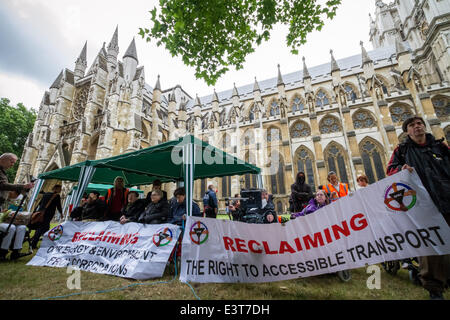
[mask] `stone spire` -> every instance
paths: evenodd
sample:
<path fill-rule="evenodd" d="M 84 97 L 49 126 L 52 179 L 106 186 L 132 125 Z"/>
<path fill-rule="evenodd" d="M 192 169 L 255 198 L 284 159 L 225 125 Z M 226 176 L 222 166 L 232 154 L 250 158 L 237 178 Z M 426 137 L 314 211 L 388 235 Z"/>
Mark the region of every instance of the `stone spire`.
<path fill-rule="evenodd" d="M 277 86 L 281 85 L 285 85 L 284 84 L 281 73 L 280 68 L 280 64 L 277 65 L 278 69 L 277 85 Z"/>
<path fill-rule="evenodd" d="M 333 55 L 333 50 L 330 50 L 331 60 L 331 73 L 333 73 L 335 71 L 340 71 L 340 69 Z"/>
<path fill-rule="evenodd" d="M 50 89 L 54 88 L 59 89 L 60 83 L 63 77 L 63 70 L 61 70 L 60 74 L 58 76 L 50 87 Z"/>
<path fill-rule="evenodd" d="M 75 67 L 74 74 L 75 79 L 77 80 L 83 77 L 85 73 L 85 71 L 87 67 L 87 41 L 86 41 L 82 50 L 80 54 L 75 63 Z"/>
<path fill-rule="evenodd" d="M 362 66 L 363 66 L 368 63 L 373 63 L 372 59 L 369 56 L 366 50 L 363 45 L 363 43 L 364 42 L 360 41 L 360 44 L 362 52 Z"/>
<path fill-rule="evenodd" d="M 160 75 L 158 74 L 156 83 L 154 89 L 154 90 L 158 90 L 161 91 L 160 79 Z"/>
<path fill-rule="evenodd" d="M 305 61 L 305 57 L 302 58 L 303 62 L 303 80 L 308 79 L 312 78 L 311 77 L 307 68 Z"/>
<path fill-rule="evenodd" d="M 256 77 L 255 78 L 254 86 L 253 88 L 253 92 L 257 91 L 261 91 L 258 83 Z"/>
<path fill-rule="evenodd" d="M 217 94 L 215 90 L 215 87 L 214 90 L 212 98 L 212 102 L 218 102 L 219 100 Z"/>
<path fill-rule="evenodd" d="M 118 25 L 117 25 L 114 33 L 110 42 L 108 46 L 108 53 L 110 50 L 114 50 L 118 51 Z"/>
<path fill-rule="evenodd" d="M 235 96 L 239 97 L 239 95 L 237 89 L 235 85 L 235 83 L 233 83 L 233 86 L 232 97 L 236 97 Z"/>
<path fill-rule="evenodd" d="M 173 93 L 169 94 L 169 102 L 174 102 L 176 101 L 175 96 L 175 86 L 172 90 L 172 92 Z"/>
<path fill-rule="evenodd" d="M 130 57 L 134 59 L 139 63 L 137 55 L 137 52 L 135 43 L 135 39 L 133 36 L 133 39 L 128 48 L 124 56 L 123 55 L 124 60 L 126 57 Z"/>

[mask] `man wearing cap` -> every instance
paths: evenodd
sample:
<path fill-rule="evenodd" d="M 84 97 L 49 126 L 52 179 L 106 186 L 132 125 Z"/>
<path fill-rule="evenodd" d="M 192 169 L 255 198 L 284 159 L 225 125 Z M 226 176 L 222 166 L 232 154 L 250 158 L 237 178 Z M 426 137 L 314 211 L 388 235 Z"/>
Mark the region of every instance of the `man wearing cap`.
<path fill-rule="evenodd" d="M 408 135 L 405 141 L 397 146 L 392 155 L 387 168 L 387 175 L 393 175 L 401 170 L 416 171 L 432 200 L 448 224 L 450 224 L 450 153 L 448 145 L 441 139 L 437 139 L 431 134 L 426 132 L 426 127 L 423 118 L 417 116 L 413 116 L 404 121 L 402 128 Z M 431 299 L 443 299 L 444 286 L 450 277 L 450 255 L 435 255 L 437 256 L 419 257 L 420 271 L 419 276 L 424 288 L 429 291 Z"/>
<path fill-rule="evenodd" d="M 339 199 L 339 198 L 347 196 L 349 191 L 348 186 L 346 183 L 339 182 L 337 175 L 334 171 L 330 171 L 328 174 L 327 179 L 329 183 L 325 185 L 326 190 L 330 196 L 330 200 L 333 202 Z"/>

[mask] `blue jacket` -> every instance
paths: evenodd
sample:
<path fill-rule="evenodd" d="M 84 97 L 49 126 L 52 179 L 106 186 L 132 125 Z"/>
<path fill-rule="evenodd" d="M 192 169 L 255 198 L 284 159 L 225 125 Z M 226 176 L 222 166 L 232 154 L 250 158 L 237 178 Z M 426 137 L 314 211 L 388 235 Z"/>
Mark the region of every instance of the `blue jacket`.
<path fill-rule="evenodd" d="M 179 225 L 182 225 L 183 220 L 182 218 L 186 213 L 186 200 L 181 203 L 175 202 L 175 204 L 171 206 L 170 211 L 169 209 L 168 223 Z M 192 202 L 192 215 L 195 216 L 202 216 L 199 206 L 194 202 Z"/>
<path fill-rule="evenodd" d="M 209 190 L 204 194 L 208 193 L 210 198 L 210 200 L 208 201 L 203 200 L 204 207 L 209 206 L 212 208 L 218 208 L 218 201 L 216 195 L 216 194 L 213 190 Z"/>

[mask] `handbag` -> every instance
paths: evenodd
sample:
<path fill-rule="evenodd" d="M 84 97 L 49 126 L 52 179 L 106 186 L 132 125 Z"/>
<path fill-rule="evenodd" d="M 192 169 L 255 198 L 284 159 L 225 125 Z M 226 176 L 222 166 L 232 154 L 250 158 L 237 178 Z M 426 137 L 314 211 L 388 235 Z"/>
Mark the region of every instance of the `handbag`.
<path fill-rule="evenodd" d="M 45 212 L 46 210 L 52 202 L 54 198 L 55 198 L 57 194 L 55 192 L 49 200 L 44 209 L 39 211 L 34 212 L 31 216 L 31 220 L 30 224 L 33 225 L 42 223 L 44 220 Z"/>

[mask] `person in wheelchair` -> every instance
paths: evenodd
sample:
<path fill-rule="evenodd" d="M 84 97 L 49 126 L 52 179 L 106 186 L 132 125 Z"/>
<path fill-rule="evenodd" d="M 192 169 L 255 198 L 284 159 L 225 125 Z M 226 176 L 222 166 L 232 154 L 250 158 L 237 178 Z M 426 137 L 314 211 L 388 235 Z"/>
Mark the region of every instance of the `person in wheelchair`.
<path fill-rule="evenodd" d="M 6 257 L 9 252 L 10 248 L 12 249 L 10 256 L 10 260 L 15 260 L 24 255 L 19 252 L 23 249 L 22 248 L 27 229 L 25 225 L 17 225 L 11 224 L 7 234 L 3 238 L 0 245 L 0 261 L 5 261 Z M 8 198 L 11 199 L 16 199 L 20 194 L 16 191 L 10 191 Z M 0 230 L 4 234 L 8 228 L 9 223 L 0 223 Z"/>
<path fill-rule="evenodd" d="M 251 189 L 249 190 L 242 190 L 241 193 L 242 198 L 241 198 L 239 207 L 236 207 L 230 204 L 229 208 L 233 216 L 233 220 L 238 221 L 249 223 L 263 224 L 276 223 L 278 222 L 277 213 L 276 215 L 274 204 L 268 199 L 270 198 L 268 192 L 264 189 Z"/>

